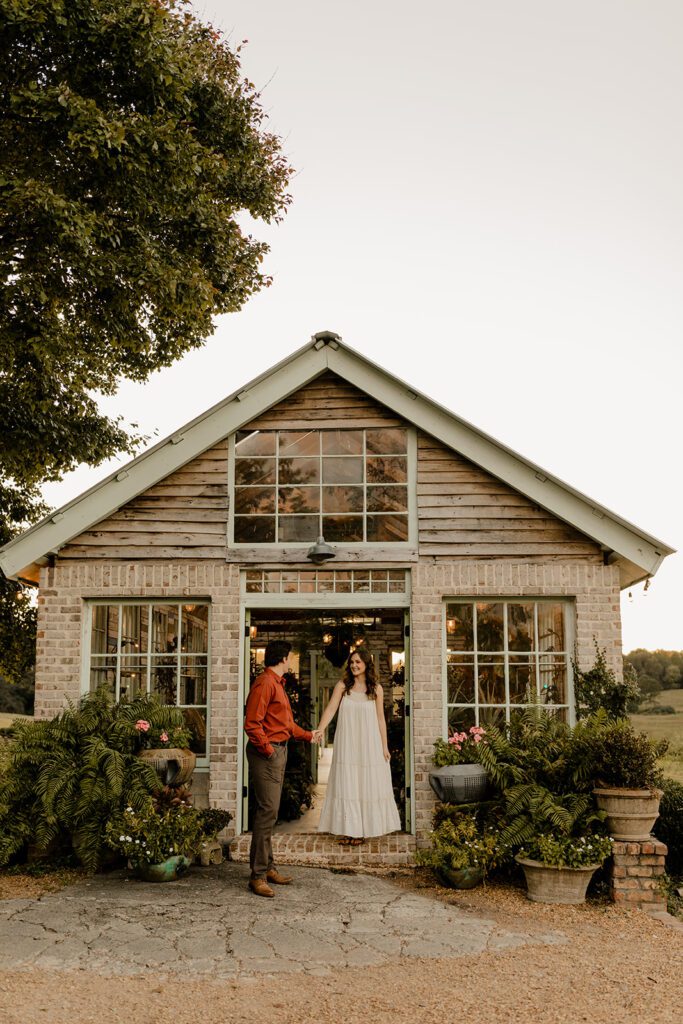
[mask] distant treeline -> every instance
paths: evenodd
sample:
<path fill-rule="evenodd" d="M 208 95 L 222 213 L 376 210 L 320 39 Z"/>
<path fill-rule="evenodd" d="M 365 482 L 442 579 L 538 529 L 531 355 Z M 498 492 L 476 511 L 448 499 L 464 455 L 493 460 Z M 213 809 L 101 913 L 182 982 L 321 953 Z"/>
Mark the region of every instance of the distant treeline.
<path fill-rule="evenodd" d="M 663 690 L 683 687 L 683 651 L 667 651 L 663 650 L 649 651 L 642 649 L 637 649 L 624 656 L 624 664 L 632 666 L 637 675 L 638 684 L 644 699 L 651 698 Z"/>

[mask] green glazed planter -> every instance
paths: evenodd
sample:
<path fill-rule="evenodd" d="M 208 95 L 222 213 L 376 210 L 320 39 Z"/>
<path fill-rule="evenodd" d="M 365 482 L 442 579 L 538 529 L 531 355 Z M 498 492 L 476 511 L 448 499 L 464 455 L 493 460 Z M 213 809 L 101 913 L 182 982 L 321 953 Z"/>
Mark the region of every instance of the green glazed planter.
<path fill-rule="evenodd" d="M 136 875 L 142 880 L 148 882 L 168 882 L 176 880 L 184 875 L 188 870 L 191 865 L 191 860 L 184 856 L 179 855 L 171 857 L 162 863 L 155 864 L 141 865 L 136 868 Z"/>
<path fill-rule="evenodd" d="M 438 873 L 445 885 L 459 889 L 471 889 L 482 882 L 484 875 L 483 869 L 479 866 L 469 866 L 461 869 L 455 870 L 440 869 Z"/>

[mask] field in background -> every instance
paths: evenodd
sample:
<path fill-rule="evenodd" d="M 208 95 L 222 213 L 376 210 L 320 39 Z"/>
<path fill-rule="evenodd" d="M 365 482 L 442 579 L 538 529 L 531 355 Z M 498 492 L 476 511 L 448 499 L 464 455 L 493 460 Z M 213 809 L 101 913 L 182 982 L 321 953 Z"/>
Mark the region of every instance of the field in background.
<path fill-rule="evenodd" d="M 662 760 L 662 766 L 666 775 L 683 783 L 683 688 L 659 692 L 655 703 L 661 705 L 669 705 L 676 708 L 676 714 L 668 715 L 649 715 L 637 714 L 631 715 L 631 720 L 635 728 L 645 732 L 654 739 L 668 739 L 670 745 L 668 753 Z"/>

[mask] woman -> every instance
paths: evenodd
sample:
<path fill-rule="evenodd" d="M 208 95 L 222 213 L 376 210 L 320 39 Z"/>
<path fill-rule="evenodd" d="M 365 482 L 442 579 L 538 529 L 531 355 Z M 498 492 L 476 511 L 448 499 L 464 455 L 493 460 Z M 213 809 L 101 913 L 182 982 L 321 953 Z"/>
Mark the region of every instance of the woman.
<path fill-rule="evenodd" d="M 342 836 L 341 843 L 359 845 L 365 838 L 382 835 L 401 829 L 400 820 L 393 795 L 382 686 L 376 681 L 374 665 L 370 654 L 360 647 L 349 656 L 343 679 L 337 683 L 314 736 L 319 742 L 335 714 L 339 711 L 327 789 L 318 830 Z"/>

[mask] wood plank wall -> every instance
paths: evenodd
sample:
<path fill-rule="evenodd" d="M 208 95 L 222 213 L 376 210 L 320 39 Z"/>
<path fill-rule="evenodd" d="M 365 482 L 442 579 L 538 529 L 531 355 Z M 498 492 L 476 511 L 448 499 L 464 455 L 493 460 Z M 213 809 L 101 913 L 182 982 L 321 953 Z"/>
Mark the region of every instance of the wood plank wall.
<path fill-rule="evenodd" d="M 508 559 L 531 561 L 602 561 L 601 551 L 597 544 L 468 460 L 428 435 L 418 432 L 418 480 L 417 487 L 419 556 L 441 560 L 468 559 Z"/>
<path fill-rule="evenodd" d="M 599 546 L 430 436 L 418 432 L 418 513 L 419 557 L 427 559 L 509 559 L 529 561 L 601 561 Z M 60 558 L 84 560 L 97 559 L 209 559 L 225 557 L 228 509 L 227 472 L 228 445 L 227 438 L 74 540 L 60 552 Z M 400 426 L 403 422 L 391 410 L 328 371 L 251 422 L 246 429 L 273 429 L 342 428 L 352 423 L 374 426 Z"/>
<path fill-rule="evenodd" d="M 60 552 L 60 558 L 84 560 L 105 558 L 131 560 L 224 558 L 226 547 L 226 526 L 228 511 L 227 464 L 228 450 L 227 439 L 218 444 L 140 495 L 109 517 L 75 539 Z"/>

